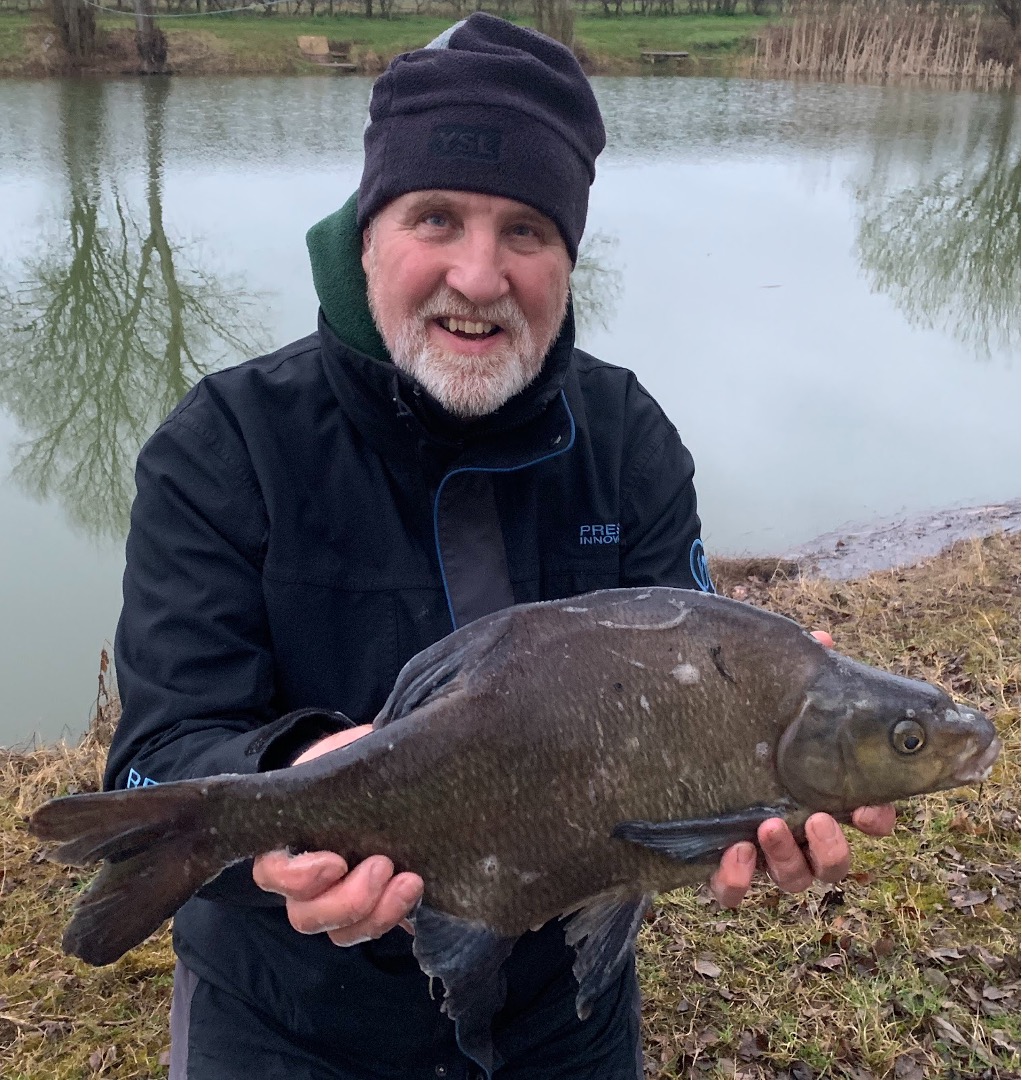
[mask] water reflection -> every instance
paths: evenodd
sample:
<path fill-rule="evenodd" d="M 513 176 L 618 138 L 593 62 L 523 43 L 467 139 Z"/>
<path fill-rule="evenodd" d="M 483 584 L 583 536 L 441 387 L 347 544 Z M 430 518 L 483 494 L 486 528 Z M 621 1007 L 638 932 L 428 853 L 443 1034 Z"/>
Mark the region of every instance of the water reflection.
<path fill-rule="evenodd" d="M 617 238 L 605 232 L 597 231 L 586 234 L 571 279 L 572 301 L 576 323 L 580 333 L 599 327 L 607 329 L 615 317 L 623 283 L 622 269 L 615 262 L 619 243 Z"/>
<path fill-rule="evenodd" d="M 103 86 L 62 82 L 58 101 L 60 134 L 67 187 L 66 227 L 21 269 L 16 288 L 0 287 L 0 330 L 7 345 L 0 359 L 0 403 L 17 419 L 25 437 L 14 449 L 12 476 L 23 489 L 38 499 L 58 498 L 74 525 L 96 537 L 122 538 L 133 493 L 132 468 L 141 443 L 193 383 L 220 364 L 226 352 L 254 352 L 264 332 L 252 322 L 251 301 L 240 289 L 203 268 L 196 254 L 171 241 L 165 229 L 162 196 L 164 114 L 170 81 L 151 78 L 140 88 L 145 158 L 144 198 L 134 199 L 126 195 L 104 148 L 105 108 Z"/>
<path fill-rule="evenodd" d="M 909 120 L 916 136 L 907 155 L 904 142 L 895 160 L 892 142 L 877 143 L 867 177 L 857 183 L 856 196 L 859 205 L 858 244 L 863 268 L 872 289 L 888 294 L 912 325 L 947 332 L 980 358 L 1006 350 L 1017 354 L 1020 313 L 1020 153 L 1018 104 L 1013 95 L 1004 95 L 997 110 L 972 113 L 967 128 L 955 123 L 955 116 L 921 140 L 914 114 Z M 909 165 L 909 184 L 900 183 L 897 174 L 904 172 Z"/>

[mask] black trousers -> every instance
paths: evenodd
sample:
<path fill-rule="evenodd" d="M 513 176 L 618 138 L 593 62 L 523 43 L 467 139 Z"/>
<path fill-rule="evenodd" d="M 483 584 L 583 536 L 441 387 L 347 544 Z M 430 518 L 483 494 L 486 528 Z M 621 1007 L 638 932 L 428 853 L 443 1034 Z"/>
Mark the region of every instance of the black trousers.
<path fill-rule="evenodd" d="M 378 1080 L 379 1073 L 364 1074 L 330 1063 L 296 1044 L 288 1033 L 251 1008 L 249 1004 L 200 978 L 177 960 L 170 1019 L 171 1053 L 169 1080 Z M 603 1053 L 598 1061 L 559 1064 L 554 1073 L 531 1066 L 517 1069 L 512 1061 L 494 1073 L 494 1080 L 587 1080 L 643 1080 L 643 1067 L 639 1036 L 638 993 L 632 1021 L 610 1054 Z M 484 1074 L 471 1061 L 455 1065 L 446 1064 L 426 1070 L 440 1080 L 485 1080 Z"/>

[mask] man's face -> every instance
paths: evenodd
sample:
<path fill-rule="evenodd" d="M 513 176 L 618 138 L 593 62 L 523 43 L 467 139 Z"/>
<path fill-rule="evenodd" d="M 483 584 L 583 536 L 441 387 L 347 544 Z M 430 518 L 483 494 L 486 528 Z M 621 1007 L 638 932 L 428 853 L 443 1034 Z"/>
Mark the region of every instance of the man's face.
<path fill-rule="evenodd" d="M 571 263 L 557 226 L 543 214 L 521 203 L 501 197 L 456 191 L 417 191 L 401 196 L 383 208 L 364 233 L 362 262 L 367 276 L 370 310 L 395 363 L 425 387 L 449 411 L 464 418 L 491 413 L 535 379 L 564 319 Z"/>

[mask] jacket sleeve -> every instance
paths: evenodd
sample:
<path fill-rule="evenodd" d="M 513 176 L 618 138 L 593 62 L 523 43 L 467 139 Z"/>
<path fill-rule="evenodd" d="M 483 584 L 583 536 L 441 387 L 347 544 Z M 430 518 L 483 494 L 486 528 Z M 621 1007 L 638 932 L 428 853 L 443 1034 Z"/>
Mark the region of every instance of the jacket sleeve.
<path fill-rule="evenodd" d="M 262 597 L 261 566 L 267 531 L 266 510 L 244 449 L 229 424 L 204 423 L 195 404 L 199 385 L 148 442 L 139 456 L 123 586 L 123 606 L 115 641 L 115 673 L 123 712 L 110 749 L 104 783 L 106 789 L 140 786 L 223 773 L 251 773 L 288 765 L 314 739 L 349 726 L 346 717 L 324 710 L 308 709 L 282 716 L 275 706 L 274 660 Z M 208 886 L 205 895 L 264 903 L 270 898 L 257 889 L 241 863 Z"/>
<path fill-rule="evenodd" d="M 700 535 L 700 522 L 697 512 L 693 460 L 674 427 L 651 397 L 635 383 L 636 399 L 622 484 L 622 586 L 662 585 L 714 592 Z"/>

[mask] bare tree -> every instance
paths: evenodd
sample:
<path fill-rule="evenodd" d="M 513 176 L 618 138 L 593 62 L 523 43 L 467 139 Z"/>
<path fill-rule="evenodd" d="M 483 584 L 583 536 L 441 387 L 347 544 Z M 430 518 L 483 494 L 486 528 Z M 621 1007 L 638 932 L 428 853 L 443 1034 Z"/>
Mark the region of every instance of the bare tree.
<path fill-rule="evenodd" d="M 50 0 L 50 14 L 72 66 L 76 68 L 85 65 L 91 58 L 95 49 L 96 29 L 94 9 L 86 5 L 80 0 Z"/>
<path fill-rule="evenodd" d="M 165 35 L 156 22 L 153 0 L 135 0 L 136 28 L 136 47 L 141 65 L 140 74 L 158 74 L 166 71 L 167 49 L 167 41 Z"/>
<path fill-rule="evenodd" d="M 561 42 L 570 48 L 573 43 L 573 37 L 574 15 L 569 0 L 535 0 L 535 23 L 536 29 Z"/>
<path fill-rule="evenodd" d="M 139 447 L 157 423 L 198 379 L 218 366 L 224 353 L 254 352 L 261 329 L 243 334 L 236 328 L 245 321 L 247 298 L 200 268 L 183 266 L 164 229 L 162 202 L 162 114 L 167 85 L 149 81 L 142 87 L 146 131 L 147 181 L 144 207 L 134 208 L 103 175 L 100 146 L 104 119 L 93 98 L 72 86 L 62 86 L 61 111 L 69 192 L 67 230 L 22 271 L 19 288 L 0 291 L 0 329 L 6 346 L 0 356 L 0 401 L 21 426 L 26 438 L 14 451 L 13 479 L 36 498 L 59 498 L 73 524 L 94 536 L 123 536 L 133 492 L 132 466 Z"/>

